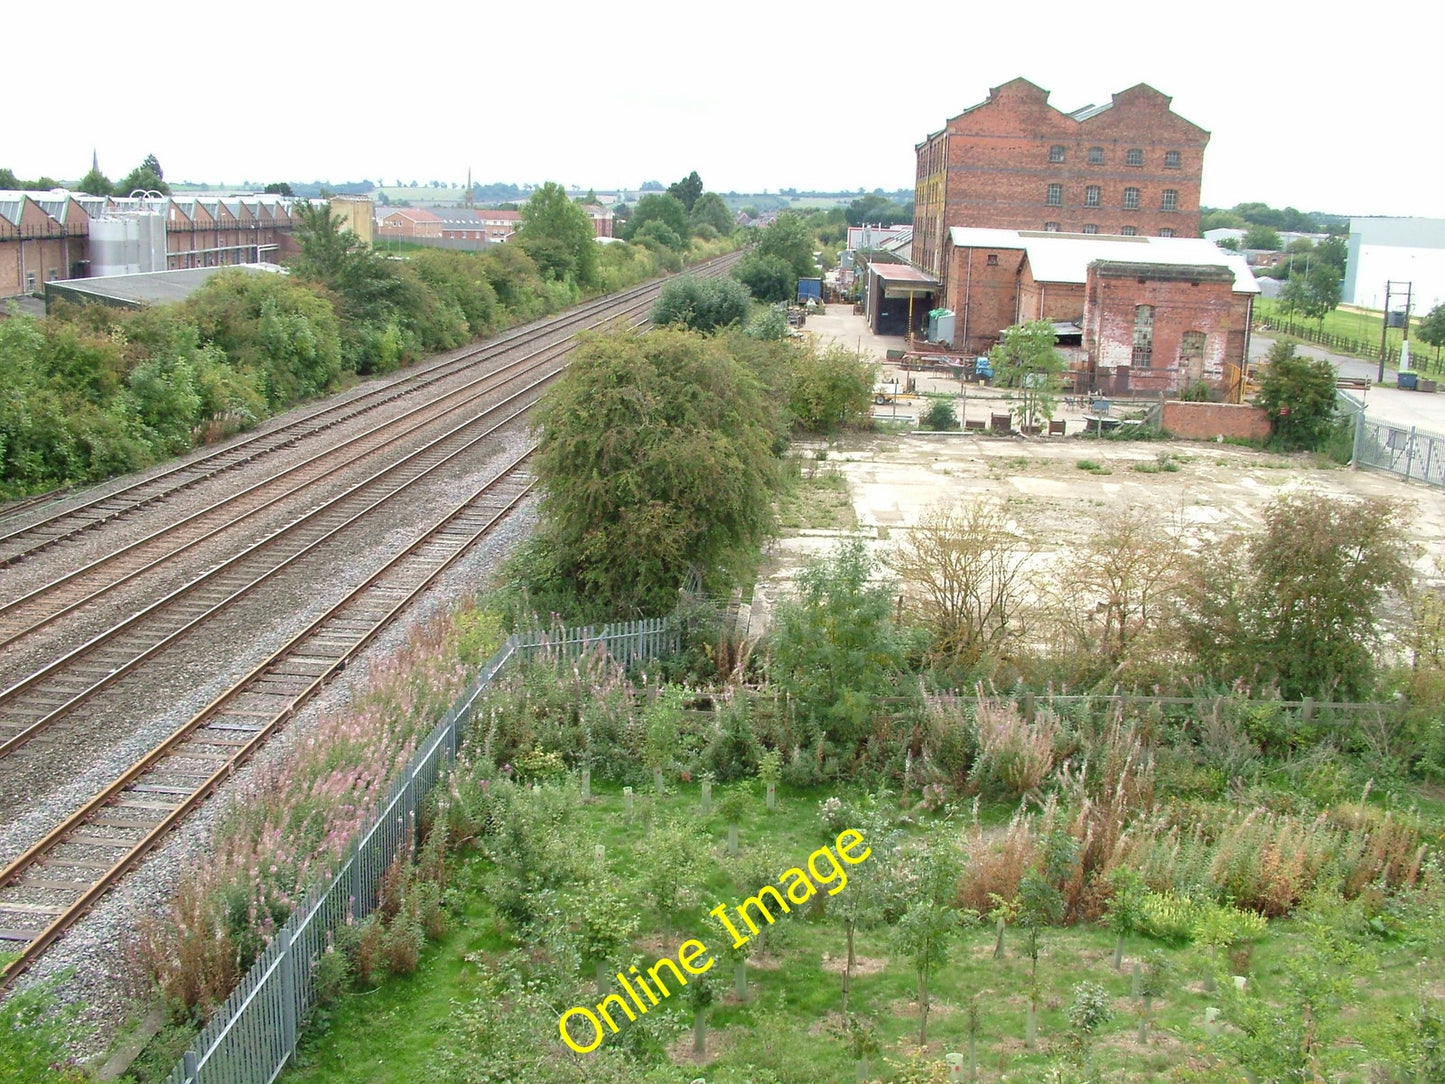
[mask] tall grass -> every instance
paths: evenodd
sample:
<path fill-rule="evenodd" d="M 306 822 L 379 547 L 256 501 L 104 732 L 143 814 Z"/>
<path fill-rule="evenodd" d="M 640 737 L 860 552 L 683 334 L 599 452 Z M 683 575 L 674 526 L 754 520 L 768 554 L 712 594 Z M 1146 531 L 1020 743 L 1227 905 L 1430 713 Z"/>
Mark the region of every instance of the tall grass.
<path fill-rule="evenodd" d="M 142 924 L 136 949 L 137 964 L 178 1014 L 207 1014 L 226 997 L 311 885 L 332 871 L 423 737 L 464 687 L 478 656 L 495 648 L 500 629 L 469 607 L 439 616 L 414 632 L 401 652 L 372 664 L 365 685 L 345 708 L 322 715 L 279 761 L 257 772 L 237 794 L 219 820 L 204 858 L 180 884 L 169 912 Z"/>

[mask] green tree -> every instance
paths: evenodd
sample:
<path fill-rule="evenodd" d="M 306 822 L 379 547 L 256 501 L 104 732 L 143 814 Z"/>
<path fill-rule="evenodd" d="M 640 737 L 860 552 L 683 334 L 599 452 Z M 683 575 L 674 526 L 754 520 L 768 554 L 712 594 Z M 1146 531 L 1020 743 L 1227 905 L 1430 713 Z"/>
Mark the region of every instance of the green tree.
<path fill-rule="evenodd" d="M 77 183 L 77 189 L 82 192 L 97 196 L 107 196 L 113 193 L 114 187 L 111 183 L 98 168 L 93 168 Z M 125 194 L 129 194 L 128 190 Z"/>
<path fill-rule="evenodd" d="M 1440 362 L 1441 348 L 1445 343 L 1445 302 L 1435 306 L 1420 322 L 1417 328 L 1417 334 L 1418 338 L 1436 348 L 1436 363 Z"/>
<path fill-rule="evenodd" d="M 1332 236 L 1314 246 L 1311 259 L 1333 266 L 1342 277 L 1346 267 L 1348 255 L 1348 242 L 1346 238 L 1338 236 Z"/>
<path fill-rule="evenodd" d="M 732 232 L 734 224 L 733 216 L 720 196 L 714 192 L 704 192 L 691 207 L 689 218 L 694 231 L 705 225 L 709 225 L 721 235 L 726 236 Z"/>
<path fill-rule="evenodd" d="M 667 194 L 675 198 L 682 203 L 686 211 L 691 213 L 703 192 L 703 183 L 697 172 L 693 171 L 686 177 L 670 185 L 667 190 Z"/>
<path fill-rule="evenodd" d="M 871 423 L 872 390 L 877 371 L 876 363 L 835 342 L 820 352 L 815 347 L 799 352 L 790 368 L 787 395 L 788 408 L 796 425 L 804 431 L 815 433 L 833 433 L 850 428 L 867 428 Z"/>
<path fill-rule="evenodd" d="M 644 227 L 654 221 L 659 222 L 680 239 L 688 237 L 691 233 L 687 208 L 682 201 L 669 194 L 649 193 L 641 197 L 626 222 L 625 239 L 633 240 Z"/>
<path fill-rule="evenodd" d="M 767 303 L 792 301 L 796 296 L 798 276 L 789 261 L 781 257 L 760 255 L 755 253 L 744 258 L 733 271 L 733 276 L 745 285 L 756 300 Z"/>
<path fill-rule="evenodd" d="M 816 239 L 804 218 L 792 212 L 785 212 L 777 216 L 774 222 L 762 231 L 757 246 L 757 254 L 762 257 L 776 257 L 786 262 L 796 277 L 808 277 L 817 274 L 817 267 L 814 255 Z"/>
<path fill-rule="evenodd" d="M 294 192 L 288 182 L 273 182 L 268 184 L 264 187 L 263 192 L 267 194 L 274 194 L 289 197 L 294 197 Z M 386 202 L 384 193 L 382 193 L 380 202 Z"/>
<path fill-rule="evenodd" d="M 853 200 L 846 209 L 846 221 L 849 226 L 859 227 L 866 224 L 888 226 L 904 223 L 911 223 L 913 219 L 913 204 L 899 204 L 888 198 L 879 191 Z"/>
<path fill-rule="evenodd" d="M 768 529 L 776 463 L 772 450 L 773 414 L 754 375 L 732 357 L 722 342 L 676 329 L 660 329 L 644 334 L 629 332 L 588 337 L 575 352 L 570 367 L 539 408 L 541 431 L 535 469 L 543 486 L 544 537 L 559 578 L 596 614 L 660 614 L 670 610 L 689 571 L 699 571 L 707 583 L 730 583 L 747 551 L 759 543 Z"/>
<path fill-rule="evenodd" d="M 747 288 L 732 278 L 704 278 L 688 275 L 669 280 L 664 286 L 651 312 L 651 320 L 658 325 L 676 324 L 704 333 L 732 324 L 738 324 L 745 320 L 751 311 L 751 302 Z"/>
<path fill-rule="evenodd" d="M 1242 242 L 1243 248 L 1267 251 L 1278 251 L 1281 246 L 1281 240 L 1277 229 L 1267 225 L 1253 225 L 1246 232 Z"/>
<path fill-rule="evenodd" d="M 1307 318 L 1316 320 L 1322 325 L 1324 317 L 1339 305 L 1341 298 L 1341 274 L 1332 264 L 1320 262 L 1312 264 L 1307 271 L 1297 271 L 1291 274 L 1281 292 L 1283 307 L 1290 312 L 1298 311 Z"/>
<path fill-rule="evenodd" d="M 880 567 L 862 540 L 854 538 L 843 541 L 831 554 L 806 566 L 798 576 L 796 598 L 780 605 L 770 637 L 772 680 L 784 691 L 797 718 L 807 728 L 812 754 L 821 760 L 830 753 L 848 762 L 871 732 L 874 709 L 879 698 L 895 693 L 904 668 L 904 640 L 893 621 L 895 592 L 891 583 L 875 579 Z"/>
<path fill-rule="evenodd" d="M 1238 681 L 1277 688 L 1283 698 L 1361 699 L 1369 693 L 1375 673 L 1374 653 L 1379 639 L 1379 621 L 1385 601 L 1406 585 L 1410 568 L 1408 549 L 1401 528 L 1401 509 L 1390 501 L 1330 498 L 1317 494 L 1293 494 L 1277 498 L 1264 510 L 1262 531 L 1250 536 L 1235 537 L 1201 555 L 1188 597 L 1184 625 L 1189 644 L 1205 673 L 1226 684 Z"/>
<path fill-rule="evenodd" d="M 598 265 L 594 229 L 586 211 L 569 199 L 564 188 L 555 182 L 547 182 L 535 190 L 521 210 L 522 223 L 516 234 L 516 241 L 533 259 L 546 279 L 569 280 L 587 289 L 595 283 Z"/>
<path fill-rule="evenodd" d="M 1282 338 L 1271 347 L 1267 364 L 1260 376 L 1260 388 L 1254 402 L 1267 412 L 1271 421 L 1274 443 L 1285 450 L 1317 450 L 1328 440 L 1334 417 L 1336 371 L 1332 363 L 1324 359 L 1314 359 L 1296 354 L 1294 342 Z"/>
<path fill-rule="evenodd" d="M 1057 378 L 1067 369 L 1067 362 L 1055 348 L 1055 332 L 1051 322 L 1040 320 L 1005 329 L 1002 340 L 989 352 L 996 386 L 1015 389 L 1013 412 L 1024 426 L 1031 427 L 1051 418 L 1058 401 Z"/>
<path fill-rule="evenodd" d="M 919 1045 L 927 1044 L 926 1032 L 930 1008 L 929 985 L 935 971 L 947 962 L 951 942 L 962 926 L 965 916 L 953 908 L 952 901 L 961 867 L 956 853 L 937 832 L 925 848 L 915 850 L 908 854 L 898 875 L 899 885 L 907 894 L 908 904 L 894 927 L 894 949 L 909 961 L 916 974 L 920 1015 Z"/>
<path fill-rule="evenodd" d="M 128 195 L 135 190 L 155 191 L 165 195 L 171 194 L 171 188 L 164 182 L 162 168 L 155 156 L 151 154 L 146 156 L 142 163 L 116 184 L 115 189 L 120 195 Z"/>

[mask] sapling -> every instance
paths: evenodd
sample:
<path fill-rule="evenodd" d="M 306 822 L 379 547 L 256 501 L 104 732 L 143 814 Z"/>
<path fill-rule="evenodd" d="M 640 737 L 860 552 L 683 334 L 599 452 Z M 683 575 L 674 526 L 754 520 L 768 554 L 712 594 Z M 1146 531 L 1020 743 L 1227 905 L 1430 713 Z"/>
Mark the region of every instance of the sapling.
<path fill-rule="evenodd" d="M 749 809 L 752 795 L 750 787 L 744 781 L 726 787 L 717 805 L 719 814 L 728 826 L 728 854 L 735 857 L 738 853 L 738 824 Z"/>
<path fill-rule="evenodd" d="M 1140 991 L 1142 999 L 1138 1032 L 1138 1042 L 1142 1044 L 1147 1042 L 1149 1022 L 1151 1018 L 1154 997 L 1164 994 L 1172 971 L 1172 965 L 1163 951 L 1155 949 L 1149 952 L 1145 958 Z"/>
<path fill-rule="evenodd" d="M 1108 922 L 1116 937 L 1113 966 L 1117 972 L 1121 968 L 1125 936 L 1134 932 L 1139 927 L 1142 916 L 1142 904 L 1147 888 L 1142 877 L 1137 871 L 1122 866 L 1114 868 L 1109 878 L 1114 892 L 1106 906 Z"/>
<path fill-rule="evenodd" d="M 1075 986 L 1073 990 L 1073 999 L 1067 1012 L 1071 1027 L 1070 1044 L 1080 1065 L 1084 1067 L 1087 1075 L 1092 1075 L 1092 1045 L 1095 1034 L 1114 1015 L 1108 993 L 1099 984 L 1086 982 Z"/>
<path fill-rule="evenodd" d="M 702 1057 L 706 1051 L 706 1013 L 714 998 L 714 991 L 707 975 L 693 977 L 688 983 L 686 989 L 687 1002 L 693 1011 L 693 1052 L 695 1057 Z"/>
<path fill-rule="evenodd" d="M 776 749 L 770 749 L 763 753 L 759 761 L 758 777 L 764 782 L 766 789 L 766 806 L 769 812 L 774 812 L 776 808 L 776 786 L 781 777 L 782 761 L 782 753 Z"/>

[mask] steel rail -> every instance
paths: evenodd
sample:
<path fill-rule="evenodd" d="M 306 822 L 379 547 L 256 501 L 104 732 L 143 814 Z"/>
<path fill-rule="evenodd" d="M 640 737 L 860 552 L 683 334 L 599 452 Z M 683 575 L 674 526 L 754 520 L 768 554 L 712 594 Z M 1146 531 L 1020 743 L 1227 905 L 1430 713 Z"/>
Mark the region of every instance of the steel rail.
<path fill-rule="evenodd" d="M 133 630 L 143 648 L 120 664 L 110 667 L 73 694 L 62 688 L 59 703 L 41 700 L 42 714 L 0 742 L 0 759 L 26 744 L 65 715 L 141 665 L 293 563 L 461 455 L 465 454 L 504 426 L 525 415 L 533 403 L 528 400 L 500 421 L 490 425 L 395 487 L 261 573 L 228 590 L 220 600 L 184 620 L 180 626 L 152 640 L 139 625 L 144 619 L 164 614 L 182 598 L 216 582 L 244 560 L 316 523 L 325 524 L 324 516 L 397 471 L 420 462 L 446 442 L 460 436 L 557 377 L 561 369 L 546 374 L 484 412 L 430 442 L 236 554 L 0 692 L 0 709 L 9 709 L 24 694 L 76 667 L 77 663 Z"/>
<path fill-rule="evenodd" d="M 0 548 L 28 533 L 41 531 L 68 517 L 79 518 L 81 514 L 167 479 L 181 479 L 178 483 L 90 518 L 84 518 L 72 529 L 41 538 L 36 545 L 10 553 L 0 552 L 0 566 L 11 564 L 66 539 L 75 536 L 280 449 L 448 377 L 480 359 L 502 353 L 528 340 L 557 332 L 559 320 L 564 327 L 583 322 L 618 304 L 646 299 L 659 292 L 667 279 L 656 279 L 620 293 L 593 300 L 546 321 L 534 321 L 453 358 L 410 369 L 398 377 L 339 404 L 329 404 L 278 427 L 255 434 L 84 501 L 0 535 Z M 700 266 L 697 270 L 707 277 L 725 270 L 741 254 L 731 253 Z M 24 511 L 20 509 L 0 515 L 0 523 Z M 238 452 L 248 453 L 228 461 Z"/>
<path fill-rule="evenodd" d="M 557 344 L 548 344 L 367 430 L 234 493 L 202 509 L 89 562 L 0 605 L 0 648 L 7 647 L 172 559 L 325 480 L 322 476 L 307 479 L 178 545 L 177 533 L 263 492 L 289 476 L 324 465 L 328 475 L 383 452 L 419 430 L 437 423 L 448 414 L 465 409 L 518 377 L 545 353 L 544 363 L 553 359 Z M 32 619 L 15 621 L 13 613 L 48 597 L 83 577 L 120 562 L 158 541 L 173 548 Z M 612 321 L 634 315 L 644 302 L 628 306 L 606 318 Z M 382 442 L 366 447 L 366 441 L 383 436 Z M 441 409 L 450 399 L 457 401 Z"/>
<path fill-rule="evenodd" d="M 21 887 L 27 874 L 38 868 L 48 874 L 47 860 L 54 865 L 58 878 L 32 878 L 38 888 L 53 893 L 69 891 L 76 897 L 60 908 L 0 899 L 0 939 L 25 942 L 23 950 L 0 970 L 0 991 L 25 970 L 117 881 L 157 845 L 166 834 L 223 782 L 428 586 L 533 491 L 531 481 L 504 497 L 499 507 L 483 509 L 486 518 L 451 533 L 444 554 L 425 554 L 425 550 L 521 469 L 534 450 L 530 448 L 425 531 L 346 596 L 235 683 L 0 872 L 0 892 Z M 145 790 L 144 778 L 158 776 L 167 761 L 184 756 L 188 743 L 238 699 L 279 670 L 290 657 L 308 657 L 327 636 L 329 625 L 331 642 L 339 635 L 347 642 L 327 656 L 330 665 L 291 692 L 259 722 L 244 728 L 246 736 L 228 744 L 231 750 L 195 785 L 183 793 L 171 784 Z M 378 589 L 391 591 L 375 615 L 357 632 L 344 612 Z M 80 847 L 85 855 L 106 847 L 123 853 L 108 859 L 58 859 L 55 852 L 68 843 Z M 84 828 L 127 828 L 145 833 L 138 839 L 81 835 Z M 420 565 L 416 582 L 384 588 L 385 577 L 405 570 L 407 561 Z M 59 878 L 66 870 L 104 869 L 94 879 Z M 23 926 L 41 913 L 55 916 L 41 928 Z M 197 743 L 201 746 L 218 744 L 209 734 Z M 200 754 L 200 760 L 217 760 L 215 754 Z"/>

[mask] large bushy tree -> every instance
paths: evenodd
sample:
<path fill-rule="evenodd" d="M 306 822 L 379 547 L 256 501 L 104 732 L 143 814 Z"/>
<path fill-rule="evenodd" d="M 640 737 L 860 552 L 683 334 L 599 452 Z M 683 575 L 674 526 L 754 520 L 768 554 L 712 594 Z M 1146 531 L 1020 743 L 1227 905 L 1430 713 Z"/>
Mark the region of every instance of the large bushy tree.
<path fill-rule="evenodd" d="M 1189 599 L 1186 627 L 1191 646 L 1205 673 L 1222 681 L 1275 686 L 1284 698 L 1360 699 L 1370 691 L 1382 607 L 1390 594 L 1405 587 L 1410 568 L 1400 506 L 1388 501 L 1330 498 L 1310 492 L 1277 497 L 1264 511 L 1262 531 L 1206 552 Z"/>
<path fill-rule="evenodd" d="M 667 613 L 676 604 L 678 589 L 694 570 L 708 583 L 728 580 L 745 551 L 757 545 L 768 531 L 776 461 L 772 450 L 773 412 L 752 372 L 733 358 L 723 342 L 673 327 L 641 334 L 627 332 L 589 337 L 578 347 L 567 373 L 539 407 L 540 439 L 535 468 L 545 490 L 543 542 L 556 573 L 591 612 L 610 615 Z"/>
<path fill-rule="evenodd" d="M 659 222 L 681 239 L 686 239 L 691 234 L 687 207 L 676 197 L 669 194 L 649 193 L 641 197 L 627 219 L 624 235 L 630 241 L 651 222 Z"/>
<path fill-rule="evenodd" d="M 797 214 L 785 212 L 778 215 L 774 222 L 762 231 L 757 246 L 757 254 L 763 257 L 776 257 L 786 262 L 796 277 L 809 277 L 817 274 L 817 266 L 814 255 L 816 239 L 806 220 Z"/>
<path fill-rule="evenodd" d="M 767 303 L 792 301 L 796 295 L 798 276 L 789 261 L 784 258 L 753 253 L 742 260 L 733 271 L 733 276 L 746 286 L 756 300 Z"/>
<path fill-rule="evenodd" d="M 740 324 L 747 318 L 752 308 L 748 289 L 732 278 L 705 279 L 690 275 L 670 279 L 664 286 L 651 312 L 651 320 L 658 325 L 676 324 L 704 333 L 733 324 Z"/>
<path fill-rule="evenodd" d="M 1297 355 L 1294 341 L 1281 339 L 1271 347 L 1267 364 L 1260 375 L 1260 389 L 1255 398 L 1256 404 L 1266 410 L 1271 420 L 1274 443 L 1285 450 L 1312 450 L 1320 448 L 1329 437 L 1334 414 L 1336 369 L 1328 360 Z"/>
<path fill-rule="evenodd" d="M 535 190 L 521 209 L 522 222 L 515 239 L 535 262 L 546 278 L 558 280 L 569 280 L 586 289 L 595 283 L 597 269 L 595 231 L 586 211 L 568 197 L 564 188 L 555 182 L 547 182 Z"/>

